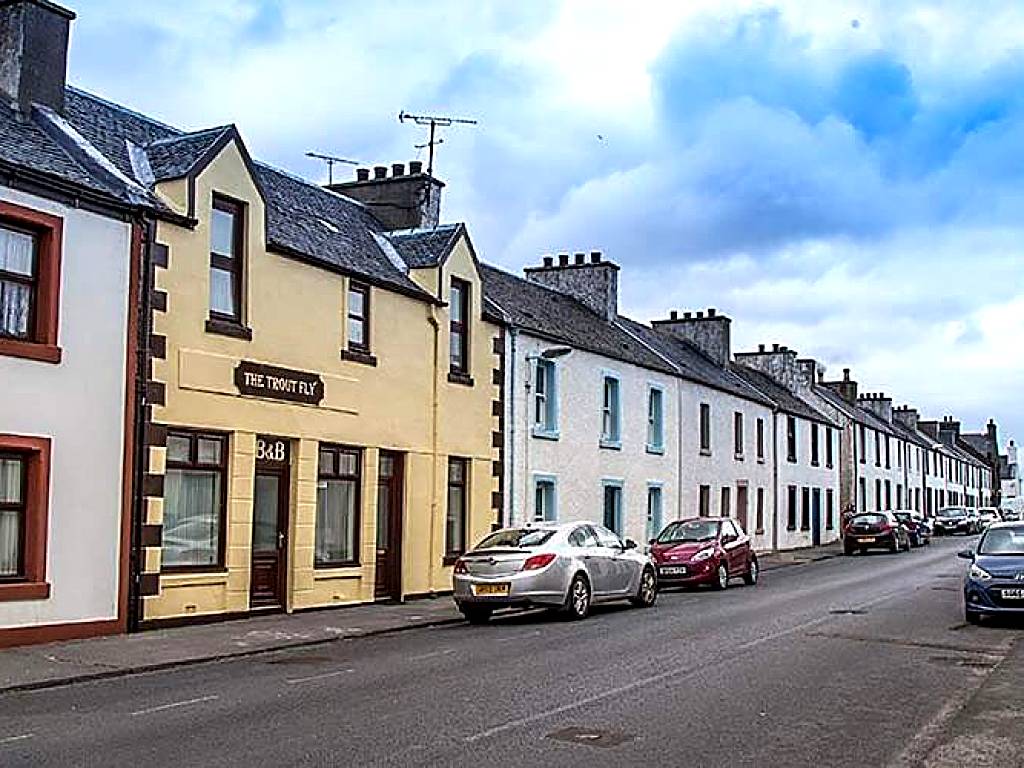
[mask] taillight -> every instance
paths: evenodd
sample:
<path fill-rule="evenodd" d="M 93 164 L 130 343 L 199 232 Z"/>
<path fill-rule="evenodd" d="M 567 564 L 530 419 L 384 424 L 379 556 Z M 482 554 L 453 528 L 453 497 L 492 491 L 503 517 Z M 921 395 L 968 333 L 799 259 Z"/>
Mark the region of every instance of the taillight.
<path fill-rule="evenodd" d="M 466 574 L 469 572 L 466 564 L 464 560 L 461 558 L 455 562 L 454 567 L 454 574 Z"/>
<path fill-rule="evenodd" d="M 556 559 L 556 555 L 552 553 L 547 553 L 530 556 L 525 562 L 522 567 L 522 571 L 538 570 L 547 566 Z"/>

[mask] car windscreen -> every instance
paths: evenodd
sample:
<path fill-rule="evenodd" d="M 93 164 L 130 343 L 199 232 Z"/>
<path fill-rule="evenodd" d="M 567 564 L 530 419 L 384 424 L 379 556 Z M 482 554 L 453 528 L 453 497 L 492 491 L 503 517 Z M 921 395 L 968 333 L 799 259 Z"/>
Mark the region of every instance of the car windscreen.
<path fill-rule="evenodd" d="M 978 555 L 1009 555 L 1024 556 L 1024 525 L 1005 528 L 992 528 L 983 537 L 978 548 Z"/>
<path fill-rule="evenodd" d="M 896 512 L 894 514 L 897 519 L 904 522 L 913 520 L 910 513 L 906 513 Z"/>
<path fill-rule="evenodd" d="M 966 511 L 962 509 L 945 509 L 939 511 L 937 516 L 941 518 L 951 519 L 966 517 Z"/>
<path fill-rule="evenodd" d="M 882 514 L 877 514 L 869 513 L 856 515 L 851 521 L 852 525 L 860 524 L 877 525 L 888 521 L 888 518 Z"/>
<path fill-rule="evenodd" d="M 555 534 L 553 529 L 505 529 L 491 534 L 486 537 L 477 545 L 476 549 L 497 548 L 523 548 L 540 546 L 548 541 Z"/>
<path fill-rule="evenodd" d="M 719 529 L 719 522 L 708 520 L 690 520 L 688 521 L 680 521 L 672 523 L 665 528 L 657 538 L 657 543 L 674 543 L 697 542 L 711 540 L 717 537 Z"/>

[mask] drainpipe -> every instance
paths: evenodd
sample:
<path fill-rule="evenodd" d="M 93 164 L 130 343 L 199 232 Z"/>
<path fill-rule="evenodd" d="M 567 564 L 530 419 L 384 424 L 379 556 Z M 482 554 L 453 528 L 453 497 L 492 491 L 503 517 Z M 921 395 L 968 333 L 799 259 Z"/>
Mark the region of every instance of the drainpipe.
<path fill-rule="evenodd" d="M 773 436 L 773 510 L 772 539 L 772 551 L 778 551 L 779 525 L 779 491 L 778 428 L 778 411 L 772 410 Z"/>
<path fill-rule="evenodd" d="M 507 522 L 499 517 L 499 523 L 504 526 L 506 524 L 510 526 L 515 524 L 515 481 L 516 415 L 516 375 L 517 353 L 517 329 L 509 328 L 510 347 L 509 378 L 505 390 L 509 401 L 508 406 L 508 429 L 509 435 L 507 463 L 508 461 L 506 487 L 508 491 L 509 507 L 509 513 Z"/>
<path fill-rule="evenodd" d="M 677 391 L 677 412 L 676 416 L 677 426 L 677 512 L 676 519 L 680 519 L 684 518 L 683 511 L 683 415 L 683 386 L 681 377 L 676 379 Z"/>
<path fill-rule="evenodd" d="M 428 592 L 431 597 L 436 596 L 434 581 L 436 566 L 436 526 L 438 518 L 439 496 L 438 481 L 439 441 L 438 429 L 439 411 L 440 342 L 440 323 L 437 317 L 437 307 L 431 306 L 428 321 L 433 331 L 433 368 L 431 400 L 431 484 L 428 584 Z"/>

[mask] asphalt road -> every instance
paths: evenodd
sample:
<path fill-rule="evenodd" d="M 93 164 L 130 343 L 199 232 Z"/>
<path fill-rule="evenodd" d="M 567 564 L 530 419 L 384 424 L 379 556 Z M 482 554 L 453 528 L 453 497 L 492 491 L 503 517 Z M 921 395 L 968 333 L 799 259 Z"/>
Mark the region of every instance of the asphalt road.
<path fill-rule="evenodd" d="M 601 607 L 584 623 L 568 623 L 535 613 L 502 618 L 485 627 L 457 625 L 340 642 L 314 648 L 0 697 L 0 766 L 176 766 L 536 766 L 910 766 L 928 751 L 954 714 L 1001 672 L 996 667 L 1023 633 L 1018 626 L 969 627 L 963 623 L 958 589 L 964 564 L 953 556 L 966 540 L 955 538 L 906 554 L 841 558 L 765 573 L 758 587 L 733 586 L 726 592 L 664 592 L 653 610 Z"/>

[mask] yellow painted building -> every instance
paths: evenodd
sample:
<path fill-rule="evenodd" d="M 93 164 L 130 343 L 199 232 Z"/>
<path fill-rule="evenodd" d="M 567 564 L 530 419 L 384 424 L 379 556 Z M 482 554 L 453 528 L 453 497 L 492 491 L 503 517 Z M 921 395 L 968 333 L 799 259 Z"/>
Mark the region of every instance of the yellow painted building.
<path fill-rule="evenodd" d="M 433 594 L 450 590 L 452 560 L 500 519 L 501 493 L 501 407 L 501 328 L 485 317 L 477 261 L 463 225 L 435 225 L 441 185 L 414 165 L 364 182 L 352 197 L 372 191 L 375 201 L 365 204 L 251 161 L 234 127 L 186 134 L 152 127 L 153 138 L 133 161 L 171 210 L 194 221 L 192 228 L 159 220 L 150 236 L 150 348 L 144 494 L 139 540 L 142 625 L 268 609 L 293 610 Z M 405 215 L 419 228 L 395 232 L 374 215 L 374 205 L 404 205 Z"/>

